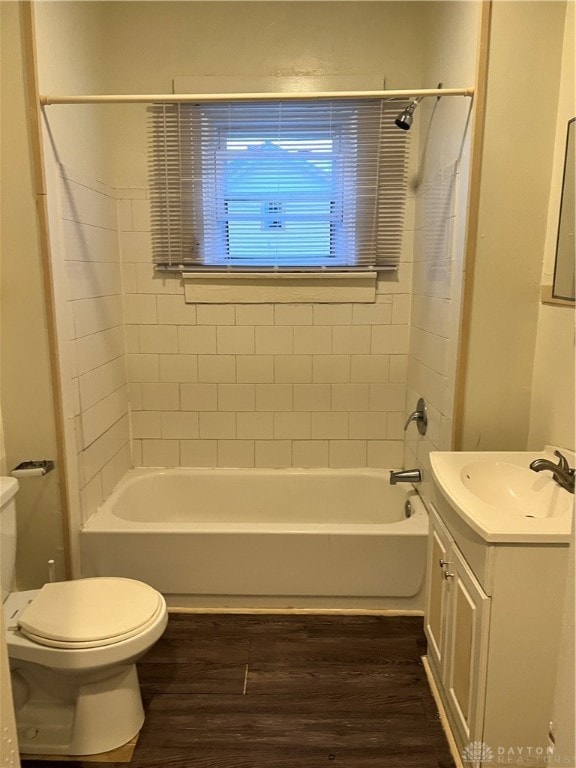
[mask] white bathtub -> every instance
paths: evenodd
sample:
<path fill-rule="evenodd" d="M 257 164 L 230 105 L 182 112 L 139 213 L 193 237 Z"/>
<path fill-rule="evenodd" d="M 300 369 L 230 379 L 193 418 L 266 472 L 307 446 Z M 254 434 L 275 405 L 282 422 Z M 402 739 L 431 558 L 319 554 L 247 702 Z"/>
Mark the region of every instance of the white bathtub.
<path fill-rule="evenodd" d="M 81 533 L 82 575 L 87 576 L 116 575 L 144 580 L 165 594 L 171 607 L 285 607 L 370 608 L 422 611 L 428 520 L 423 504 L 411 486 L 389 486 L 388 470 L 134 469 L 128 473 L 101 508 L 86 522 Z M 409 497 L 413 510 L 411 518 L 405 517 L 405 503 Z"/>

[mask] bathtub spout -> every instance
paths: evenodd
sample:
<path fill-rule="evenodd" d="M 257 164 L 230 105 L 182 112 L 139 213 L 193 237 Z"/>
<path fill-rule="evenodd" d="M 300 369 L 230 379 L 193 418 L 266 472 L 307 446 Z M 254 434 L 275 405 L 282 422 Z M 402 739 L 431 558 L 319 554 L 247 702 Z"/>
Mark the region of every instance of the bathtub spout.
<path fill-rule="evenodd" d="M 421 482 L 422 479 L 420 469 L 409 469 L 411 470 L 390 471 L 390 484 L 394 485 L 398 483 L 414 483 Z"/>

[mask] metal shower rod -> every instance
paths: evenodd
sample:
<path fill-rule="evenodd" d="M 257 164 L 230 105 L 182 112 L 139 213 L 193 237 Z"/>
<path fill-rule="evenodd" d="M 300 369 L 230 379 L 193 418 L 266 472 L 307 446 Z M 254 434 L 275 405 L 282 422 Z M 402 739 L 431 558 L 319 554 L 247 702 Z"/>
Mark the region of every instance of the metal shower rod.
<path fill-rule="evenodd" d="M 381 99 L 438 97 L 455 96 L 474 97 L 474 88 L 464 88 L 448 89 L 437 88 L 431 89 L 359 91 L 254 93 L 182 94 L 130 94 L 70 95 L 40 95 L 40 105 L 47 106 L 60 104 L 141 103 L 190 103 L 230 102 L 237 101 L 299 100 L 362 99 L 377 98 Z"/>

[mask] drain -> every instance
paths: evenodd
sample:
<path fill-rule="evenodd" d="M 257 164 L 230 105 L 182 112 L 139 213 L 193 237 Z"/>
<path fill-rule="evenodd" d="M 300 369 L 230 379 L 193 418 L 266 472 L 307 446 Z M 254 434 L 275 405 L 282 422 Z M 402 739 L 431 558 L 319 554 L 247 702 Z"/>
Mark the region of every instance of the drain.
<path fill-rule="evenodd" d="M 535 518 L 535 516 L 533 515 L 525 515 L 525 517 L 530 518 Z"/>

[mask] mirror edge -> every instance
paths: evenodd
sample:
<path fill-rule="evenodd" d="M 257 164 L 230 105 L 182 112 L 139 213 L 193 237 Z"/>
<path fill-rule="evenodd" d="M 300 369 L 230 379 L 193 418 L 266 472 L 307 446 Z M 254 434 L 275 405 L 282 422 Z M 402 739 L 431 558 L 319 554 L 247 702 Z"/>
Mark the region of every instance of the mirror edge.
<path fill-rule="evenodd" d="M 576 130 L 576 117 L 573 117 L 567 122 L 562 181 L 560 202 L 558 214 L 558 219 L 556 245 L 553 279 L 552 286 L 542 286 L 541 299 L 542 303 L 552 304 L 556 304 L 564 306 L 574 306 L 576 303 L 576 295 L 570 296 L 561 295 L 557 282 L 558 264 L 561 228 L 562 217 L 566 195 L 566 189 L 568 166 L 568 157 L 570 141 L 570 135 L 572 130 L 572 140 L 574 143 L 574 130 Z"/>

